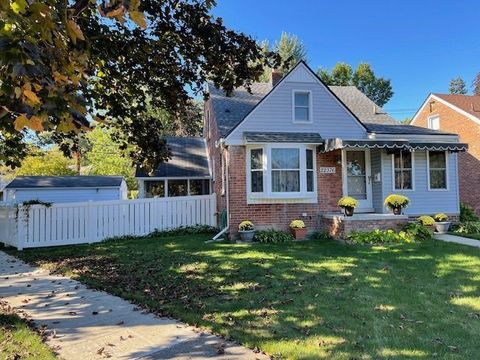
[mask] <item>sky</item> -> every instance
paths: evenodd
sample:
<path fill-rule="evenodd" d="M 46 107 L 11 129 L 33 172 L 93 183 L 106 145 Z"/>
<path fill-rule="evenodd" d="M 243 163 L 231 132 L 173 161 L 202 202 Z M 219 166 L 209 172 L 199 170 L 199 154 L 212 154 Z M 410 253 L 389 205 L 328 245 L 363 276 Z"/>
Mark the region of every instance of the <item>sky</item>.
<path fill-rule="evenodd" d="M 371 63 L 376 75 L 391 79 L 394 95 L 384 107 L 393 117 L 401 120 L 412 116 L 430 92 L 448 93 L 449 82 L 453 77 L 462 76 L 470 89 L 473 78 L 480 70 L 480 1 L 446 0 L 361 1 L 345 0 L 297 0 L 293 1 L 279 0 L 217 0 L 217 6 L 212 12 L 217 16 L 222 17 L 226 26 L 248 34 L 259 41 L 267 39 L 272 43 L 279 38 L 282 31 L 297 35 L 302 40 L 308 51 L 308 63 L 315 72 L 320 66 L 331 69 L 338 60 L 356 66 L 361 62 Z"/>

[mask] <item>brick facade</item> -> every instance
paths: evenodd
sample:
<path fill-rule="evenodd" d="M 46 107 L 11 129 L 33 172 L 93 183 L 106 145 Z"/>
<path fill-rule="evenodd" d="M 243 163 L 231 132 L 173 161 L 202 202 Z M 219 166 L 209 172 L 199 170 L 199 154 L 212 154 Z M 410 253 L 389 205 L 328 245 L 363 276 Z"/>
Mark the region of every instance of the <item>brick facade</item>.
<path fill-rule="evenodd" d="M 428 117 L 438 115 L 440 118 L 440 130 L 446 132 L 458 134 L 460 142 L 468 143 L 469 147 L 468 152 L 459 153 L 458 159 L 459 179 L 460 201 L 471 206 L 480 216 L 480 203 L 479 205 L 480 194 L 480 125 L 441 102 L 431 98 L 420 110 L 413 125 L 428 128 Z"/>
<path fill-rule="evenodd" d="M 346 220 L 341 216 L 329 218 L 322 217 L 321 221 L 322 223 L 322 230 L 326 231 L 331 236 L 336 239 L 343 239 L 345 235 L 353 231 L 372 231 L 376 229 L 385 230 L 391 229 L 397 231 L 409 221 L 408 217 L 399 217 L 399 219 L 371 220 L 354 220 L 350 219 Z"/>
<path fill-rule="evenodd" d="M 323 212 L 338 211 L 337 201 L 342 195 L 342 175 L 341 164 L 336 163 L 340 155 L 340 151 L 331 152 L 326 154 L 316 154 L 317 169 L 321 167 L 336 167 L 336 174 L 321 174 L 317 171 L 317 179 L 318 199 L 317 203 L 294 203 L 260 204 L 247 204 L 246 171 L 246 146 L 229 146 L 228 151 L 228 164 L 229 196 L 230 236 L 236 237 L 239 223 L 246 219 L 252 220 L 258 229 L 267 228 L 287 229 L 292 219 L 302 219 L 306 224 L 309 230 L 317 229 L 319 225 L 317 222 L 318 214 Z M 307 217 L 302 217 L 302 213 L 307 213 Z"/>

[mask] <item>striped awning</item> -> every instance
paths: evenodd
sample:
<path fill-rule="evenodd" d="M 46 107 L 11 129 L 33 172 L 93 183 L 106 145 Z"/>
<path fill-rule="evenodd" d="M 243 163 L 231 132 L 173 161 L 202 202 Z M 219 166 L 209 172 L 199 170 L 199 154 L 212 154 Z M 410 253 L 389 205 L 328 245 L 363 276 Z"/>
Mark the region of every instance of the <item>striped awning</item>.
<path fill-rule="evenodd" d="M 445 151 L 456 152 L 465 151 L 468 149 L 468 145 L 464 143 L 448 142 L 423 142 L 404 140 L 389 140 L 371 139 L 349 140 L 335 138 L 333 139 L 326 139 L 323 147 L 322 152 L 327 152 L 342 149 L 386 149 L 390 151 L 401 150 L 406 150 L 413 151 L 418 150 L 441 151 Z"/>

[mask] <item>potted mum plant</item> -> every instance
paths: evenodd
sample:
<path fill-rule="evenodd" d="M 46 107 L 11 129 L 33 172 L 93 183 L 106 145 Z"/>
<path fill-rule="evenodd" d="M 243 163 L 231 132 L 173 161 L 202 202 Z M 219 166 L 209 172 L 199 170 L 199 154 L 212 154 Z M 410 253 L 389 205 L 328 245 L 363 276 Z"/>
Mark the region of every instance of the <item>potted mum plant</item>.
<path fill-rule="evenodd" d="M 247 220 L 240 222 L 238 228 L 241 240 L 243 241 L 250 242 L 253 240 L 255 233 L 254 225 L 251 221 Z"/>
<path fill-rule="evenodd" d="M 301 240 L 305 238 L 307 233 L 307 231 L 304 221 L 296 219 L 298 220 L 294 220 L 290 223 L 290 227 L 292 234 L 296 240 Z"/>
<path fill-rule="evenodd" d="M 423 216 L 421 216 L 417 219 L 420 224 L 427 228 L 433 233 L 433 232 L 435 228 L 435 220 L 431 216 L 425 215 Z"/>
<path fill-rule="evenodd" d="M 339 206 L 343 209 L 345 217 L 346 216 L 353 216 L 354 212 L 354 209 L 358 206 L 358 202 L 355 198 L 347 196 L 341 198 L 338 202 L 338 206 Z"/>
<path fill-rule="evenodd" d="M 392 210 L 394 215 L 401 215 L 402 213 L 402 209 L 406 208 L 409 205 L 410 201 L 408 197 L 401 195 L 395 194 L 391 194 L 385 198 L 384 205 L 388 208 Z"/>
<path fill-rule="evenodd" d="M 448 221 L 448 217 L 447 215 L 443 213 L 438 213 L 440 214 L 437 214 L 433 217 L 435 221 L 435 228 L 436 232 L 440 234 L 444 234 L 448 232 L 449 228 L 450 228 L 451 222 Z"/>

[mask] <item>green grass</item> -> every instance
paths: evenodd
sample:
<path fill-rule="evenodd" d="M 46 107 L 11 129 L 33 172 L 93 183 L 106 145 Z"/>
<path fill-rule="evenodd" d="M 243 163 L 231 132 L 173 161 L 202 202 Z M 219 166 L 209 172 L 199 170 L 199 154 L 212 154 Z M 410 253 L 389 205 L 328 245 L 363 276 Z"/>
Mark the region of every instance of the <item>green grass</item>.
<path fill-rule="evenodd" d="M 456 236 L 464 237 L 473 239 L 480 240 L 480 233 L 459 233 L 451 232 L 450 230 L 449 234 Z"/>
<path fill-rule="evenodd" d="M 29 328 L 25 322 L 13 312 L 13 311 L 5 302 L 0 302 L 0 360 L 12 359 L 38 359 L 47 360 L 56 358 L 52 350 L 42 342 L 42 338 L 33 329 Z"/>
<path fill-rule="evenodd" d="M 9 252 L 26 260 L 75 277 L 90 285 L 134 301 L 146 308 L 161 314 L 169 314 L 186 322 L 210 329 L 251 347 L 258 347 L 275 358 L 302 359 L 478 359 L 480 351 L 480 249 L 437 241 L 384 247 L 347 246 L 331 241 L 313 241 L 278 244 L 231 244 L 227 243 L 205 244 L 206 235 L 185 236 L 112 241 L 101 244 Z"/>

